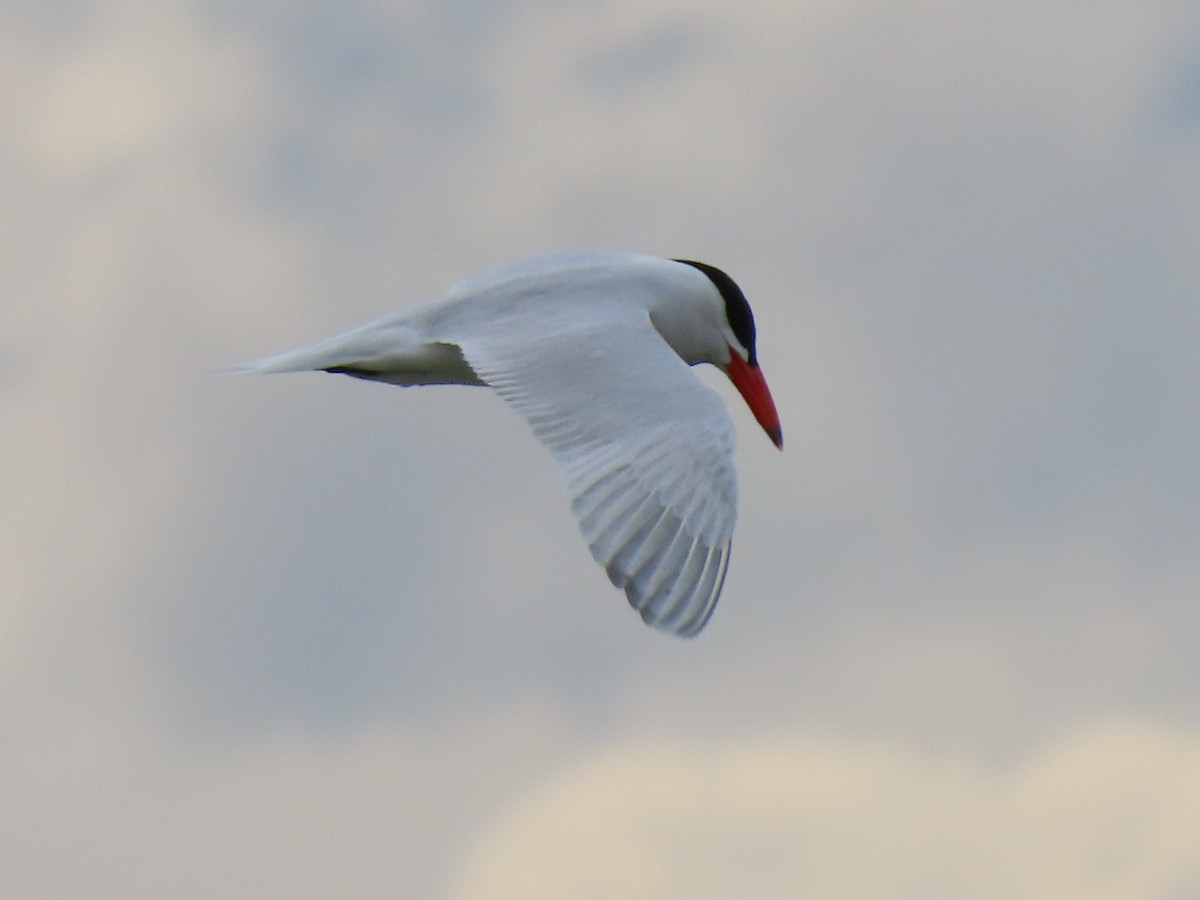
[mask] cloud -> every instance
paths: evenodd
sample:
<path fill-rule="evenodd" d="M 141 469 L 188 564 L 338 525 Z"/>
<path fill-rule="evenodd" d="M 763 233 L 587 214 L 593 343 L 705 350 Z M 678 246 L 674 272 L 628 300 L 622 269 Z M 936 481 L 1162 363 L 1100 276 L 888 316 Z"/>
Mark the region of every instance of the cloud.
<path fill-rule="evenodd" d="M 0 526 L 3 649 L 0 658 L 42 647 L 72 645 L 80 659 L 124 620 L 127 587 L 155 554 L 194 494 L 189 477 L 200 419 L 186 404 L 197 372 L 213 368 L 215 353 L 195 337 L 215 334 L 214 322 L 245 301 L 244 291 L 278 278 L 272 291 L 294 276 L 280 274 L 300 263 L 294 240 L 247 212 L 208 154 L 254 122 L 270 89 L 259 68 L 239 47 L 214 39 L 178 8 L 147 17 L 140 5 L 116 4 L 103 15 L 85 16 L 50 42 L 32 32 L 19 57 L 25 69 L 6 148 L 4 232 L 13 237 L 5 290 L 14 298 L 0 310 L 0 352 L 5 356 L 4 429 L 10 438 L 0 450 L 5 507 Z"/>
<path fill-rule="evenodd" d="M 462 839 L 485 808 L 494 805 L 560 750 L 572 745 L 561 714 L 532 704 L 451 722 L 449 717 L 417 724 L 377 722 L 340 736 L 284 728 L 257 735 L 256 741 L 229 743 L 215 730 L 181 741 L 154 722 L 139 721 L 108 704 L 75 702 L 69 692 L 44 688 L 37 702 L 20 708 L 20 732 L 3 734 L 5 759 L 16 773 L 2 776 L 7 814 L 0 823 L 0 891 L 12 897 L 205 898 L 216 892 L 229 896 L 354 897 L 439 896 Z M 127 687 L 109 679 L 102 687 L 115 693 Z"/>
<path fill-rule="evenodd" d="M 934 898 L 1182 898 L 1200 886 L 1200 734 L 1133 722 L 1092 724 L 1035 750 L 1015 769 L 995 768 L 959 759 L 913 754 L 896 747 L 847 744 L 813 737 L 761 739 L 711 745 L 631 741 L 570 767 L 511 801 L 480 836 L 451 895 L 456 900 L 515 898 L 727 898 L 859 897 Z"/>
<path fill-rule="evenodd" d="M 0 318 L 0 710 L 6 833 L 0 881 L 14 895 L 180 896 L 217 878 L 233 895 L 280 883 L 289 892 L 438 896 L 459 862 L 463 898 L 485 893 L 493 878 L 548 891 L 577 863 L 617 892 L 633 884 L 744 894 L 798 884 L 840 890 L 886 876 L 962 896 L 978 871 L 1013 897 L 1030 885 L 1086 886 L 1104 860 L 1112 891 L 1196 894 L 1196 878 L 1177 862 L 1194 823 L 1158 780 L 1176 777 L 1192 807 L 1196 709 L 1197 363 L 1195 117 L 1183 92 L 1200 28 L 1194 4 L 1034 3 L 974 10 L 955 3 L 537 3 L 205 3 L 6 4 L 1 32 L 0 236 L 7 250 Z M 688 644 L 645 632 L 579 542 L 558 478 L 521 421 L 481 390 L 405 391 L 328 378 L 220 379 L 220 366 L 307 341 L 438 292 L 481 266 L 552 247 L 594 244 L 693 255 L 729 268 L 755 303 L 762 357 L 789 434 L 788 452 L 777 455 L 724 387 L 740 429 L 741 518 L 727 590 L 709 632 Z M 536 869 L 532 838 L 559 849 L 563 867 Z M 595 848 L 571 840 L 584 809 L 596 816 Z M 1045 821 L 1069 840 L 1055 868 Z M 797 831 L 823 852 L 791 856 Z"/>

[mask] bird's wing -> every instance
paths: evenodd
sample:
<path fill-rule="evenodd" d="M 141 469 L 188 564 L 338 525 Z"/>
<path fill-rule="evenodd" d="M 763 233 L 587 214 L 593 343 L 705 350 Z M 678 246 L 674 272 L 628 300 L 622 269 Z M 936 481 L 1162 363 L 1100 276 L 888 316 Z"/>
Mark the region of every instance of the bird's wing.
<path fill-rule="evenodd" d="M 718 392 L 696 376 L 655 330 L 645 310 L 632 305 L 612 304 L 582 312 L 573 304 L 570 315 L 521 316 L 484 335 L 455 339 L 473 371 L 529 421 L 537 437 L 550 449 L 565 476 L 582 533 L 596 559 L 649 625 L 688 637 L 700 632 L 711 614 L 723 585 L 737 508 L 732 421 Z"/>

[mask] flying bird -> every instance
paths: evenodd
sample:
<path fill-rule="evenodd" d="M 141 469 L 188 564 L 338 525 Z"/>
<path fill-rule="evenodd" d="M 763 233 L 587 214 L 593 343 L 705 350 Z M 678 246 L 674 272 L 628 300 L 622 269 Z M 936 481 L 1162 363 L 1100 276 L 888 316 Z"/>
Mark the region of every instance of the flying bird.
<path fill-rule="evenodd" d="M 580 529 L 594 557 L 648 625 L 683 636 L 697 635 L 711 616 L 726 577 L 736 512 L 733 423 L 718 392 L 688 369 L 704 362 L 723 369 L 775 446 L 782 448 L 781 423 L 757 359 L 754 317 L 742 291 L 724 271 L 700 262 L 607 251 L 558 253 L 497 268 L 455 284 L 444 299 L 406 309 L 311 346 L 243 365 L 239 371 L 268 373 L 316 370 L 402 386 L 454 384 L 489 386 L 526 419 L 563 471 Z"/>

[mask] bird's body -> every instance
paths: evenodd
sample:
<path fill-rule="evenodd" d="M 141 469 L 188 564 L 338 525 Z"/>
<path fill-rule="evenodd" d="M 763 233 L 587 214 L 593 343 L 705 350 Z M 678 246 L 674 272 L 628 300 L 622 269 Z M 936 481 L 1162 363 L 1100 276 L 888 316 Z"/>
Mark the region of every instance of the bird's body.
<path fill-rule="evenodd" d="M 755 357 L 753 320 L 743 295 L 724 273 L 702 264 L 626 253 L 589 251 L 557 254 L 496 269 L 456 284 L 444 300 L 419 305 L 315 345 L 249 364 L 243 370 L 261 372 L 320 370 L 399 385 L 464 384 L 491 386 L 528 421 L 564 471 L 581 530 L 598 562 L 650 625 L 684 635 L 697 634 L 712 613 L 724 579 L 736 510 L 732 423 L 719 394 L 689 371 L 689 366 L 707 361 L 726 370 L 776 444 L 781 444 L 778 419 Z"/>

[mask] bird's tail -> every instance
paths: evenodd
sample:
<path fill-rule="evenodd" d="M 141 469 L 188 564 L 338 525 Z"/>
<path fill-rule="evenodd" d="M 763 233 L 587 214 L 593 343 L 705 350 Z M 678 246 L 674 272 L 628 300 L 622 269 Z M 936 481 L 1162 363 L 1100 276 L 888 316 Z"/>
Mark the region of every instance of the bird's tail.
<path fill-rule="evenodd" d="M 314 346 L 295 350 L 268 357 L 236 364 L 225 368 L 222 372 L 233 375 L 286 373 L 323 370 L 345 364 L 345 355 L 318 351 L 318 347 Z"/>
<path fill-rule="evenodd" d="M 382 322 L 369 324 L 306 347 L 232 366 L 225 370 L 230 374 L 266 374 L 311 371 L 352 371 L 360 369 L 376 369 L 415 342 L 415 336 L 407 329 L 400 326 L 381 326 Z"/>
<path fill-rule="evenodd" d="M 348 375 L 357 378 L 405 386 L 419 384 L 483 384 L 465 361 L 457 346 L 446 342 L 425 342 L 408 326 L 384 322 L 371 324 L 310 346 L 230 367 L 224 371 L 231 374 L 260 374 L 319 371 Z"/>

